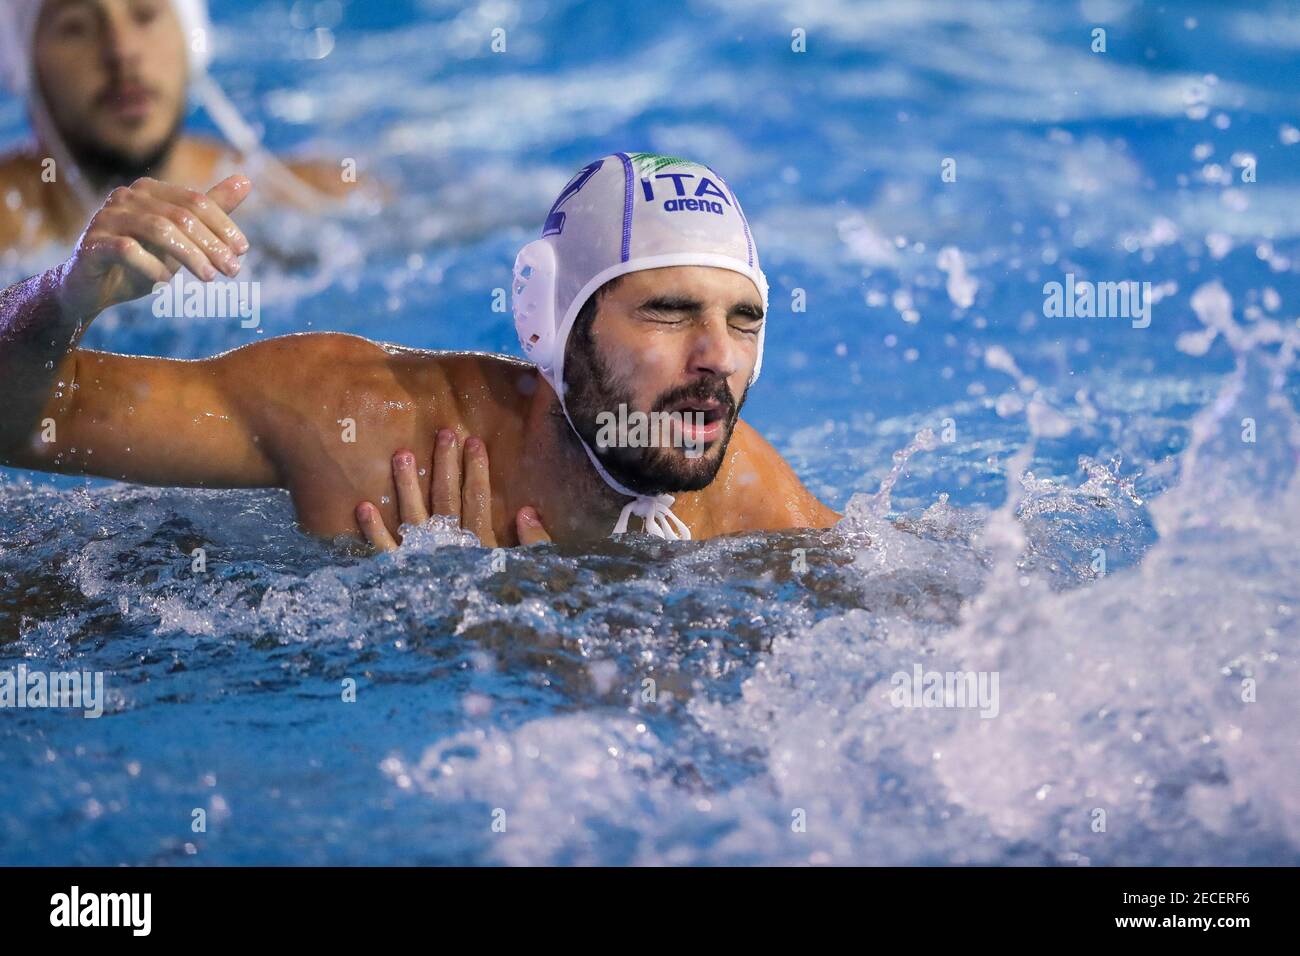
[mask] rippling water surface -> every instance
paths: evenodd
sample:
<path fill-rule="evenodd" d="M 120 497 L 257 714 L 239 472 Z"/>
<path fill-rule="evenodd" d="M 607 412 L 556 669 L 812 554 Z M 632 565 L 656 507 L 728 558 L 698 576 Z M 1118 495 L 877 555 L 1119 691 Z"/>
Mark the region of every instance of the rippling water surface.
<path fill-rule="evenodd" d="M 845 521 L 832 530 L 668 544 L 633 536 L 588 555 L 554 548 L 494 555 L 430 528 L 389 558 L 362 559 L 300 536 L 280 492 L 183 492 L 0 471 L 0 668 L 104 671 L 109 700 L 98 721 L 52 710 L 0 711 L 0 863 L 1300 863 L 1299 675 L 1300 394 L 1293 365 L 1300 297 L 1300 14 L 1295 4 L 1005 3 L 694 3 L 674 17 L 647 6 L 429 2 L 372 4 L 220 3 L 217 75 L 281 150 L 355 159 L 396 195 L 381 215 L 364 205 L 321 220 L 252 209 L 247 277 L 262 281 L 262 328 L 156 318 L 140 306 L 101 319 L 90 344 L 121 351 L 194 357 L 291 330 L 336 329 L 417 346 L 515 350 L 509 316 L 491 309 L 515 255 L 573 169 L 613 149 L 644 149 L 700 157 L 722 171 L 745 201 L 773 288 L 768 360 L 745 413 Z M 1043 284 L 1065 277 L 1152 283 L 1152 321 L 1044 317 Z M 971 709 L 894 707 L 892 676 L 924 671 L 997 674 L 997 716 Z M 0 257 L 0 277 L 9 282 L 60 260 L 66 249 Z M 0 138 L 22 135 L 21 109 L 2 102 Z M 505 55 L 487 49 L 496 26 L 508 31 Z M 202 546 L 209 570 L 192 574 L 189 553 Z M 808 53 L 791 53 L 792 29 L 806 30 Z M 1107 30 L 1107 53 L 1089 50 L 1096 26 Z"/>

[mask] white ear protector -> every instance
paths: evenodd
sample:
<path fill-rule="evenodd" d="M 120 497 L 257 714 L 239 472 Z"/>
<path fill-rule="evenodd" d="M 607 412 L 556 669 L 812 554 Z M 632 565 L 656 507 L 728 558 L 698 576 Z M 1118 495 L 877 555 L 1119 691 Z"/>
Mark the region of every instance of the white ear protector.
<path fill-rule="evenodd" d="M 524 354 L 538 366 L 549 381 L 554 371 L 554 354 L 555 325 L 554 318 L 556 258 L 553 246 L 544 238 L 526 244 L 516 256 L 512 289 L 512 305 L 516 329 Z"/>

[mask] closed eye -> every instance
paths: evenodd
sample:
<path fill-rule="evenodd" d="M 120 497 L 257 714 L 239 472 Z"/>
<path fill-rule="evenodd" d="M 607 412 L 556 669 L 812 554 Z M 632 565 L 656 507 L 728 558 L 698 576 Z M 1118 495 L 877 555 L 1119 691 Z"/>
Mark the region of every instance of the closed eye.
<path fill-rule="evenodd" d="M 640 308 L 642 312 L 667 316 L 672 316 L 677 320 L 699 312 L 703 308 L 702 303 L 697 300 L 684 296 L 659 296 L 643 302 Z"/>
<path fill-rule="evenodd" d="M 758 305 L 747 302 L 735 304 L 730 311 L 729 316 L 732 320 L 739 320 L 735 327 L 743 333 L 756 336 L 762 327 L 764 319 L 763 311 Z"/>
<path fill-rule="evenodd" d="M 639 310 L 649 321 L 658 324 L 677 325 L 702 313 L 705 307 L 701 301 L 688 296 L 664 295 L 650 299 L 642 303 Z M 743 334 L 756 336 L 761 328 L 764 320 L 763 309 L 756 303 L 744 301 L 735 304 L 728 310 L 728 319 L 732 327 Z"/>

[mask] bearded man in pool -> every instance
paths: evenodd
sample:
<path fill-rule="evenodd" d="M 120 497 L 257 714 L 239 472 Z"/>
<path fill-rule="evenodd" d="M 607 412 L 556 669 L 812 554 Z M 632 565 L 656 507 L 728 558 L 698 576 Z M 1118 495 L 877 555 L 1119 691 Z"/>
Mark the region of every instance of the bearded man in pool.
<path fill-rule="evenodd" d="M 147 179 L 114 191 L 91 221 L 67 263 L 0 292 L 0 464 L 168 486 L 287 488 L 302 528 L 320 536 L 363 533 L 380 550 L 394 545 L 393 529 L 435 513 L 455 515 L 488 546 L 536 542 L 593 543 L 640 516 L 648 533 L 671 539 L 834 524 L 840 517 L 806 490 L 781 456 L 738 416 L 761 362 L 767 291 L 747 223 L 731 189 L 706 166 L 647 154 L 615 154 L 584 167 L 556 199 L 540 238 L 520 251 L 512 291 L 517 330 L 531 363 L 496 355 L 412 350 L 342 334 L 317 333 L 280 336 L 199 361 L 115 355 L 78 348 L 84 329 L 106 308 L 144 295 L 183 267 L 207 281 L 248 250 L 248 242 L 230 217 L 252 188 L 245 177 L 231 176 L 203 194 Z M 622 406 L 636 413 L 672 413 L 681 419 L 672 439 L 653 446 L 600 439 L 600 420 Z"/>

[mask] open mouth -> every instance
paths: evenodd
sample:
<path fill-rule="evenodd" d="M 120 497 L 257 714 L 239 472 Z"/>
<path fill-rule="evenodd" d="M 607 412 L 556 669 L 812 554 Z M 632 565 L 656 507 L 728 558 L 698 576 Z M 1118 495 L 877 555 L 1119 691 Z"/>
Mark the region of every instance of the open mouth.
<path fill-rule="evenodd" d="M 673 407 L 670 411 L 675 414 L 679 414 L 686 418 L 697 421 L 702 421 L 707 424 L 726 419 L 726 407 L 720 403 L 716 402 L 703 403 L 699 402 L 688 402 Z"/>
<path fill-rule="evenodd" d="M 728 408 L 725 404 L 714 400 L 709 401 L 689 400 L 673 405 L 669 410 L 679 421 L 683 441 L 692 446 L 711 442 L 719 438 L 726 420 Z"/>

